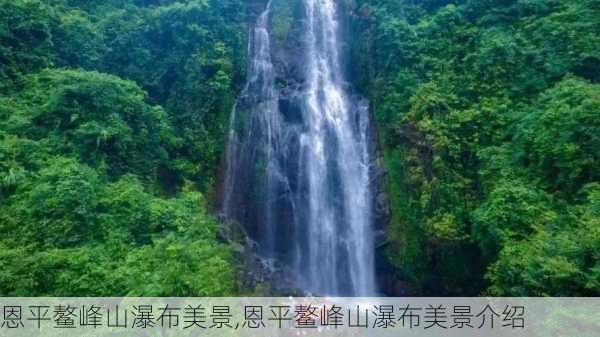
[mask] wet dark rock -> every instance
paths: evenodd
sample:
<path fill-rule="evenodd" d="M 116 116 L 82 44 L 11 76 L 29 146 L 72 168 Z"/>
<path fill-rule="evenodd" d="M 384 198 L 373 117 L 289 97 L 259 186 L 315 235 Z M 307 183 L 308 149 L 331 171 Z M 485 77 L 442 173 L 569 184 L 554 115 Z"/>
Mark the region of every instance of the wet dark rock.
<path fill-rule="evenodd" d="M 276 260 L 263 258 L 259 254 L 259 244 L 251 238 L 246 232 L 243 226 L 234 221 L 226 221 L 223 218 L 217 234 L 219 241 L 227 244 L 232 248 L 235 260 L 240 262 L 241 267 L 238 273 L 238 285 L 241 291 L 253 291 L 255 295 L 268 296 L 302 296 L 306 295 L 298 287 L 294 285 L 293 280 L 289 277 L 290 273 L 280 264 Z"/>
<path fill-rule="evenodd" d="M 331 266 L 324 271 L 311 270 L 314 291 L 335 292 L 343 294 L 352 294 L 357 292 L 352 281 L 363 282 L 372 291 L 375 287 L 371 271 L 361 270 L 367 276 L 363 279 L 352 273 L 349 264 L 355 262 L 350 257 L 355 250 L 348 248 L 348 242 L 375 241 L 377 274 L 383 277 L 378 283 L 387 289 L 389 269 L 383 252 L 386 245 L 385 230 L 390 218 L 389 202 L 383 186 L 386 175 L 382 162 L 376 131 L 366 114 L 370 113 L 368 102 L 352 89 L 352 85 L 341 80 L 333 86 L 346 101 L 348 109 L 343 111 L 352 121 L 343 134 L 357 134 L 356 138 L 339 138 L 338 123 L 324 124 L 321 141 L 307 144 L 323 144 L 324 152 L 330 155 L 319 174 L 327 178 L 321 193 L 308 190 L 308 176 L 303 161 L 315 158 L 305 154 L 308 121 L 320 109 L 311 109 L 315 104 L 307 105 L 307 97 L 322 81 L 307 81 L 311 72 L 307 71 L 307 59 L 306 44 L 302 39 L 305 20 L 295 16 L 286 38 L 275 40 L 270 44 L 263 39 L 260 45 L 271 50 L 255 64 L 269 64 L 255 80 L 238 101 L 239 136 L 240 142 L 235 150 L 237 161 L 229 176 L 235 178 L 235 184 L 230 190 L 228 220 L 218 235 L 234 247 L 236 257 L 243 265 L 239 278 L 242 289 L 257 289 L 261 293 L 269 295 L 303 294 L 293 279 L 300 280 L 298 268 L 307 261 L 306 256 L 299 258 L 297 252 L 313 252 L 312 232 L 306 229 L 313 225 L 318 226 L 320 221 L 308 218 L 319 212 L 307 212 L 306 208 L 315 200 L 326 205 L 332 220 L 328 222 L 332 229 L 327 231 L 335 245 L 319 245 L 320 256 L 325 257 L 340 253 L 335 266 Z M 348 230 L 348 221 L 373 222 L 377 237 L 361 237 L 357 240 L 347 240 L 354 232 Z M 370 204 L 365 209 L 372 218 L 358 220 L 345 210 L 356 195 L 368 195 L 370 200 L 360 200 L 360 205 Z M 341 139 L 359 144 L 362 152 L 349 152 L 346 163 L 333 155 L 344 145 L 354 143 L 341 143 Z M 342 172 L 366 172 L 357 175 L 356 180 L 362 178 L 360 192 L 348 193 L 351 179 L 350 175 Z M 371 251 L 359 266 L 373 267 Z M 268 135 L 274 125 L 277 132 L 277 142 L 269 142 Z M 264 122 L 276 110 L 275 123 L 269 124 Z M 340 42 L 340 54 L 347 54 L 345 44 Z M 321 100 L 327 98 L 328 90 L 320 90 Z M 265 16 L 261 16 L 261 24 L 253 28 L 265 27 Z M 342 171 L 343 164 L 358 169 Z M 335 279 L 336 285 L 319 286 Z M 277 91 L 276 97 L 265 95 Z M 331 103 L 318 108 L 336 106 Z"/>

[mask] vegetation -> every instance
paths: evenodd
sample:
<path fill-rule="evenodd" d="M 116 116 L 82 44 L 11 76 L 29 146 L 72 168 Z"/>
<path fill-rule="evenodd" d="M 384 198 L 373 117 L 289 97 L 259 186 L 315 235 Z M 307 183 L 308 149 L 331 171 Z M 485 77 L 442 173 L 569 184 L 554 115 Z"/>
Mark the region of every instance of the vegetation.
<path fill-rule="evenodd" d="M 391 244 L 387 251 L 390 262 L 396 267 L 396 277 L 407 281 L 413 294 L 483 294 L 508 296 L 569 295 L 600 295 L 600 220 L 598 210 L 600 163 L 600 8 L 597 1 L 548 0 L 424 1 L 367 0 L 355 3 L 353 28 L 358 37 L 354 43 L 357 79 L 372 101 L 385 154 L 393 216 L 388 232 Z"/>
<path fill-rule="evenodd" d="M 249 0 L 0 0 L 0 233 L 0 296 L 183 296 L 228 295 L 248 290 L 239 288 L 233 247 L 219 240 L 219 224 L 209 210 L 214 195 L 229 113 L 245 79 L 248 8 L 258 4 Z M 600 296 L 600 4 L 595 0 L 344 0 L 351 12 L 352 58 L 356 85 L 370 98 L 384 154 L 392 212 L 386 255 L 394 271 L 393 278 L 403 281 L 414 295 Z M 291 29 L 292 4 L 282 1 L 273 6 L 280 15 L 273 18 L 273 44 L 281 44 Z"/>
<path fill-rule="evenodd" d="M 231 247 L 217 240 L 217 222 L 209 212 L 205 195 L 211 195 L 223 143 L 226 121 L 244 74 L 246 28 L 243 2 L 238 0 L 156 1 L 128 0 L 96 1 L 60 0 L 0 0 L 0 231 L 4 234 L 0 240 L 0 295 L 110 296 L 115 295 L 172 296 L 226 295 L 238 291 L 235 277 L 237 266 L 233 260 Z"/>

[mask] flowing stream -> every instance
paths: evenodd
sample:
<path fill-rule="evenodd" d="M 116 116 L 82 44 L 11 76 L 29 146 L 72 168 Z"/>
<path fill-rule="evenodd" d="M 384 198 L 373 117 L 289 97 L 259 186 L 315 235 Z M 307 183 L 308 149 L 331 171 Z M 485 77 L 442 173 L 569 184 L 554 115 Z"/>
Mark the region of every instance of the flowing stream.
<path fill-rule="evenodd" d="M 369 296 L 377 293 L 374 266 L 374 240 L 371 181 L 373 156 L 369 141 L 370 122 L 368 108 L 364 101 L 352 95 L 344 73 L 340 35 L 340 12 L 335 0 L 301 0 L 303 9 L 300 65 L 302 81 L 295 90 L 292 103 L 283 104 L 282 89 L 276 85 L 276 72 L 273 62 L 269 25 L 272 8 L 272 0 L 251 29 L 249 44 L 250 59 L 247 83 L 231 115 L 222 203 L 223 213 L 228 219 L 238 221 L 246 227 L 257 244 L 261 255 L 285 266 L 297 288 L 314 295 L 347 296 Z"/>

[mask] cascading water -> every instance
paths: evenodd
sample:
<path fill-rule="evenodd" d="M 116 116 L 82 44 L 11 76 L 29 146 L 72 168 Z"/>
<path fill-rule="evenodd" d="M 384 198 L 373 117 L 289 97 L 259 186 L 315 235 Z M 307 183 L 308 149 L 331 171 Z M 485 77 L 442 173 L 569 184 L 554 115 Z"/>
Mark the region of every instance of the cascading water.
<path fill-rule="evenodd" d="M 303 41 L 299 63 L 302 70 L 301 82 L 295 90 L 295 103 L 284 104 L 277 87 L 269 33 L 270 1 L 252 29 L 249 45 L 250 64 L 247 84 L 232 113 L 227 152 L 227 167 L 222 204 L 224 215 L 245 225 L 259 245 L 261 255 L 277 261 L 288 268 L 298 288 L 315 295 L 366 296 L 375 294 L 372 194 L 370 183 L 372 179 L 372 150 L 369 145 L 370 120 L 366 104 L 350 94 L 341 63 L 339 35 L 338 9 L 335 0 L 301 0 L 304 13 L 302 21 Z"/>

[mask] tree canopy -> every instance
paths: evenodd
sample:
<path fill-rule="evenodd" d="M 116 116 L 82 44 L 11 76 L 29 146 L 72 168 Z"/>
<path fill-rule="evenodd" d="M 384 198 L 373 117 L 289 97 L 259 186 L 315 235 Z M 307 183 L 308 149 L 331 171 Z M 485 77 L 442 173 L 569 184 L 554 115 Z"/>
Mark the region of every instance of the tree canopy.
<path fill-rule="evenodd" d="M 246 79 L 248 27 L 261 0 L 0 0 L 0 232 L 0 296 L 218 296 L 253 291 L 240 288 L 238 257 L 233 246 L 220 237 L 222 226 L 212 212 L 226 139 L 229 114 Z M 404 292 L 415 295 L 600 296 L 600 5 L 595 0 L 365 0 L 342 2 L 349 13 L 351 80 L 370 100 L 387 175 L 385 188 L 390 198 L 392 217 L 386 229 L 385 257 L 393 275 L 380 275 L 405 284 Z M 275 2 L 272 38 L 281 47 L 292 26 L 292 3 Z"/>
<path fill-rule="evenodd" d="M 218 237 L 218 221 L 208 212 L 220 155 L 224 146 L 224 126 L 244 74 L 246 19 L 243 1 L 145 1 L 1 0 L 0 6 L 0 225 L 0 296 L 188 296 L 227 295 L 239 291 L 237 278 L 238 268 L 231 246 Z"/>
<path fill-rule="evenodd" d="M 353 56 L 357 81 L 371 99 L 384 151 L 393 218 L 388 229 L 389 247 L 386 255 L 395 268 L 396 277 L 408 283 L 410 294 L 430 294 L 526 296 L 531 295 L 598 295 L 600 237 L 595 202 L 600 169 L 600 87 L 598 80 L 600 65 L 600 8 L 597 1 L 550 0 L 470 1 L 410 1 L 370 0 L 355 3 L 353 25 L 355 35 Z"/>

